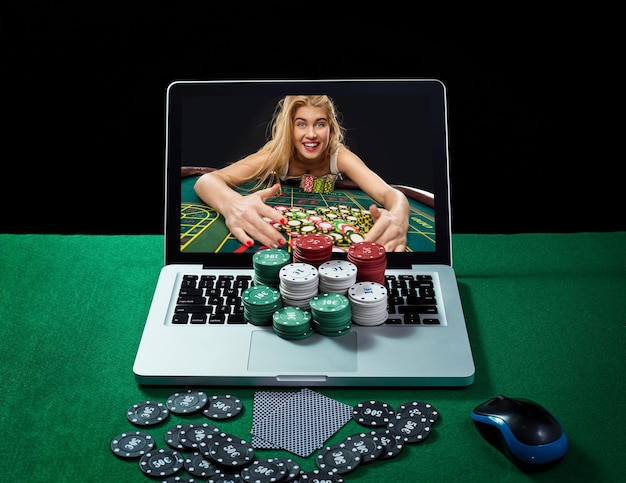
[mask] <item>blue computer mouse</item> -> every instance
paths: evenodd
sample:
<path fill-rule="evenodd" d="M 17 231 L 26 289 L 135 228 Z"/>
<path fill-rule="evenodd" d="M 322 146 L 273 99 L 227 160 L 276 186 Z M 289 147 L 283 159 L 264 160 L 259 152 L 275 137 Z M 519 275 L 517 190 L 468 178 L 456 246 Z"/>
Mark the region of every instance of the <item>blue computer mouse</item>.
<path fill-rule="evenodd" d="M 514 462 L 524 467 L 530 466 L 549 465 L 558 461 L 566 455 L 569 444 L 564 430 L 554 415 L 541 405 L 528 399 L 514 398 L 499 395 L 475 407 L 471 413 L 471 417 L 482 436 L 495 446 L 500 447 L 499 442 L 503 442 Z"/>

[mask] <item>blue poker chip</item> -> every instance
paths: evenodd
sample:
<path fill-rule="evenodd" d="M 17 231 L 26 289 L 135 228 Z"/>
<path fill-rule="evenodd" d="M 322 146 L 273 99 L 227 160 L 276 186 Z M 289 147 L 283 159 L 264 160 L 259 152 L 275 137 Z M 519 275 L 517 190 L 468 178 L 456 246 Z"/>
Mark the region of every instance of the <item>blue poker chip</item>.
<path fill-rule="evenodd" d="M 113 453 L 118 457 L 127 459 L 138 458 L 151 451 L 155 446 L 155 441 L 151 435 L 142 431 L 132 431 L 119 434 L 112 440 L 110 446 Z"/>

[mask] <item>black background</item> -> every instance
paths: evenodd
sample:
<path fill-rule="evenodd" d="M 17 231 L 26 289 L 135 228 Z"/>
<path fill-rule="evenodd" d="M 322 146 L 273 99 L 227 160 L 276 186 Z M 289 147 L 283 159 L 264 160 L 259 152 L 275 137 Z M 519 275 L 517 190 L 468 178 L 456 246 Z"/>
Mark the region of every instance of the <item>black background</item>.
<path fill-rule="evenodd" d="M 4 2 L 0 24 L 2 67 L 1 232 L 14 233 L 152 234 L 162 232 L 165 88 L 172 80 L 273 78 L 432 77 L 442 80 L 448 87 L 453 226 L 455 233 L 567 232 L 625 230 L 626 224 L 621 207 L 619 161 L 605 153 L 610 121 L 595 108 L 611 102 L 612 80 L 601 71 L 607 57 L 590 43 L 592 25 L 535 15 L 525 19 L 493 16 L 480 26 L 446 17 L 407 12 L 404 3 L 389 1 L 375 10 L 365 10 L 365 2 L 295 4 L 291 2 L 172 2 L 165 6 L 154 2 L 19 2 Z"/>

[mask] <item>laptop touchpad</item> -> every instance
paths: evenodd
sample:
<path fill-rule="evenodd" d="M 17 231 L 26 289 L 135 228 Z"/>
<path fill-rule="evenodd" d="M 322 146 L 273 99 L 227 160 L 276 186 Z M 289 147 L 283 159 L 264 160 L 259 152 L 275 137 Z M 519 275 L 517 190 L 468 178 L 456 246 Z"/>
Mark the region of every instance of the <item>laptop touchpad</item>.
<path fill-rule="evenodd" d="M 248 364 L 249 369 L 255 371 L 268 371 L 280 374 L 301 374 L 357 371 L 357 332 L 352 332 L 336 337 L 331 337 L 314 334 L 308 338 L 301 340 L 287 340 L 280 337 L 272 331 L 266 330 L 254 330 L 251 336 L 251 345 Z"/>

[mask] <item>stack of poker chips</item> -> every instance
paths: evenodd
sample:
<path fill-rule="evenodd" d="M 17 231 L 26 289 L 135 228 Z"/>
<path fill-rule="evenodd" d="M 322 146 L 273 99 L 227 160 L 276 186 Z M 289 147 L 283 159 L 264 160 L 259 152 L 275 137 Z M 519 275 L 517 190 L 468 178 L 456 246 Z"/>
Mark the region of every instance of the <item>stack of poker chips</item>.
<path fill-rule="evenodd" d="M 290 254 L 285 250 L 274 248 L 268 248 L 257 251 L 253 256 L 254 280 L 254 285 L 265 285 L 277 288 L 279 284 L 278 279 L 278 274 L 281 268 L 291 262 Z"/>
<path fill-rule="evenodd" d="M 357 268 L 355 264 L 346 260 L 341 260 L 330 260 L 321 264 L 318 268 L 319 276 L 319 292 L 324 293 L 338 293 L 346 296 L 348 288 L 355 284 L 357 276 Z"/>
<path fill-rule="evenodd" d="M 323 335 L 330 336 L 338 336 L 346 334 L 351 330 L 352 320 L 352 312 L 350 303 L 347 297 L 343 295 L 335 293 L 322 293 L 313 297 L 310 301 L 310 308 L 313 320 L 312 325 L 315 331 Z"/>
<path fill-rule="evenodd" d="M 353 322 L 360 325 L 371 326 L 379 325 L 385 322 L 388 317 L 387 307 L 388 293 L 385 285 L 373 282 L 359 282 L 348 289 L 347 296 L 351 306 Z"/>
<path fill-rule="evenodd" d="M 263 285 L 255 285 L 244 290 L 242 294 L 242 302 L 244 310 L 244 318 L 254 325 L 272 325 L 273 321 L 273 314 L 283 306 L 280 291 L 274 287 Z"/>
<path fill-rule="evenodd" d="M 385 272 L 387 265 L 386 252 L 382 245 L 375 242 L 367 242 L 363 241 L 351 245 L 348 250 L 347 259 L 356 265 L 358 270 L 357 281 L 372 281 L 384 285 L 385 283 Z"/>
<path fill-rule="evenodd" d="M 313 233 L 299 236 L 295 239 L 293 245 L 293 263 L 305 263 L 313 265 L 317 268 L 322 263 L 331 259 L 333 248 L 333 239 L 325 234 L 319 233 Z"/>
<path fill-rule="evenodd" d="M 309 306 L 310 299 L 318 293 L 319 283 L 319 276 L 317 268 L 310 264 L 299 262 L 296 262 L 285 265 L 279 272 L 279 289 L 284 306 L 295 306 L 307 310 Z"/>
<path fill-rule="evenodd" d="M 311 322 L 311 312 L 300 309 L 299 307 L 287 306 L 276 311 L 273 315 L 273 329 L 276 334 L 284 339 L 295 340 L 305 339 L 313 334 Z"/>

